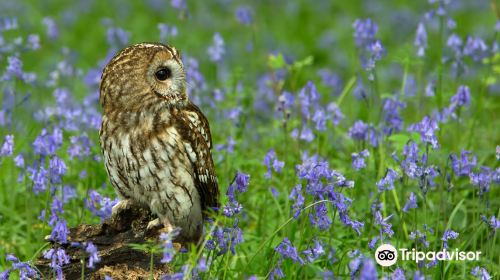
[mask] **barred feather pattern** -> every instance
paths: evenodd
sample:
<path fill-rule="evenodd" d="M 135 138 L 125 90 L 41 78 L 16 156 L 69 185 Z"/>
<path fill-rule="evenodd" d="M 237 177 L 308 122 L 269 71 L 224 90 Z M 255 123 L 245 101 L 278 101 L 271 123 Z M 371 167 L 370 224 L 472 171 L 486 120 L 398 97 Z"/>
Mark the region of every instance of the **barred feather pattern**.
<path fill-rule="evenodd" d="M 148 207 L 159 217 L 160 221 L 181 229 L 182 239 L 197 241 L 201 237 L 203 218 L 208 208 L 218 208 L 219 191 L 210 149 L 212 145 L 209 125 L 207 120 L 197 106 L 188 101 L 185 95 L 177 96 L 171 93 L 154 92 L 146 93 L 153 89 L 140 80 L 135 82 L 128 79 L 124 86 L 116 85 L 118 78 L 112 79 L 106 78 L 113 75 L 113 69 L 106 67 L 101 84 L 101 101 L 104 111 L 100 135 L 100 141 L 106 169 L 111 182 L 121 200 L 128 199 Z M 165 51 L 168 55 L 169 49 L 153 46 L 160 50 L 135 53 L 136 59 L 127 57 L 128 69 L 134 69 L 133 64 L 142 61 L 151 61 L 151 57 L 157 57 L 156 51 Z M 120 65 L 115 60 L 120 60 L 120 53 L 108 65 Z M 130 76 L 131 79 L 140 79 L 137 73 Z M 135 70 L 125 71 L 118 69 L 117 73 L 128 73 Z M 125 100 L 129 101 L 113 102 L 113 99 Z M 172 58 L 177 52 L 169 51 Z M 125 49 L 129 55 L 131 50 Z M 141 55 L 147 57 L 142 60 Z M 131 91 L 135 91 L 135 98 Z"/>

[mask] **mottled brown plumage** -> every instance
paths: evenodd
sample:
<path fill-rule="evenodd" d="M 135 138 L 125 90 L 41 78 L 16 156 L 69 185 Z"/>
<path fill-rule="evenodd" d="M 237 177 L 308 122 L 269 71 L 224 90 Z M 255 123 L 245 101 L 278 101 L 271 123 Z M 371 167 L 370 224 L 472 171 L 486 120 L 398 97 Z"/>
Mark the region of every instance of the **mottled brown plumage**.
<path fill-rule="evenodd" d="M 218 186 L 210 150 L 212 146 L 208 121 L 197 106 L 190 102 L 186 93 L 186 85 L 184 68 L 178 52 L 175 48 L 160 44 L 141 43 L 128 47 L 120 52 L 108 63 L 103 72 L 100 89 L 100 102 L 103 109 L 103 117 L 100 137 L 106 168 L 112 184 L 121 199 L 114 211 L 131 203 L 147 206 L 160 218 L 151 225 L 161 223 L 169 230 L 180 227 L 182 240 L 198 241 L 201 236 L 203 217 L 208 209 L 218 207 Z"/>

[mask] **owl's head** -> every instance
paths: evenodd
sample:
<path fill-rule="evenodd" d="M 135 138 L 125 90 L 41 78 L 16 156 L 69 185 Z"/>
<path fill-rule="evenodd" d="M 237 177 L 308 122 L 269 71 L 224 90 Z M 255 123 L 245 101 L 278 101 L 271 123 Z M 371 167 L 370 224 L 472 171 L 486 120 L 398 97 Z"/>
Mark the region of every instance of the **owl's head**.
<path fill-rule="evenodd" d="M 151 105 L 164 105 L 180 107 L 185 106 L 189 100 L 186 91 L 186 84 L 185 73 L 179 52 L 173 47 L 156 43 L 141 43 L 127 47 L 114 56 L 104 69 L 101 80 L 100 91 L 100 102 L 104 110 L 113 109 L 119 109 L 127 111 L 138 111 Z"/>

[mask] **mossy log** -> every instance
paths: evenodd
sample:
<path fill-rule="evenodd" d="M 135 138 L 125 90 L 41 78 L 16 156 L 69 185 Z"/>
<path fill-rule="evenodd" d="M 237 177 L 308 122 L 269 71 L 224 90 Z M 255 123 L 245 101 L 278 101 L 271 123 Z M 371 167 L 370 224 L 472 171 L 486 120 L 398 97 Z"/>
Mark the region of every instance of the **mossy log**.
<path fill-rule="evenodd" d="M 104 279 L 106 275 L 116 279 L 149 279 L 151 275 L 150 267 L 151 261 L 151 255 L 146 252 L 133 249 L 129 244 L 140 244 L 149 239 L 157 240 L 160 233 L 158 229 L 152 230 L 147 229 L 148 223 L 155 218 L 147 209 L 132 206 L 129 208 L 123 209 L 115 216 L 95 225 L 80 225 L 71 229 L 68 237 L 69 245 L 51 244 L 52 248 L 63 247 L 70 258 L 70 263 L 63 266 L 63 272 L 65 279 L 82 279 L 82 258 L 87 262 L 88 257 L 82 248 L 71 246 L 71 242 L 92 242 L 97 248 L 100 259 L 99 263 L 94 264 L 94 268 L 88 268 L 85 262 L 84 279 Z M 55 277 L 49 261 L 40 256 L 35 264 L 43 279 L 51 279 Z M 170 272 L 168 266 L 161 263 L 161 256 L 157 255 L 153 257 L 153 279 L 159 279 L 163 275 Z"/>

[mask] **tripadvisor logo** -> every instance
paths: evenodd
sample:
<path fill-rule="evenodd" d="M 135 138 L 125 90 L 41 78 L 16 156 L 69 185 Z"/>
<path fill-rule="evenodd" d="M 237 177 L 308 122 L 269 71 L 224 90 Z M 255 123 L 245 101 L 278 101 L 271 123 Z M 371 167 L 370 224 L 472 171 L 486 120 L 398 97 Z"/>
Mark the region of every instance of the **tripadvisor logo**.
<path fill-rule="evenodd" d="M 389 244 L 381 244 L 377 249 L 375 253 L 375 259 L 378 264 L 385 267 L 395 264 L 398 258 L 398 253 L 395 247 Z"/>
<path fill-rule="evenodd" d="M 406 248 L 397 249 L 393 246 L 389 244 L 382 244 L 377 249 L 374 256 L 377 263 L 380 265 L 385 267 L 390 266 L 396 263 L 399 256 L 402 261 L 413 261 L 417 262 L 425 260 L 430 261 L 436 260 L 443 261 L 478 261 L 482 252 L 479 251 L 460 251 L 457 249 L 451 251 L 444 249 L 440 251 L 426 251 L 428 252 L 418 251 L 414 248 L 410 250 Z"/>

